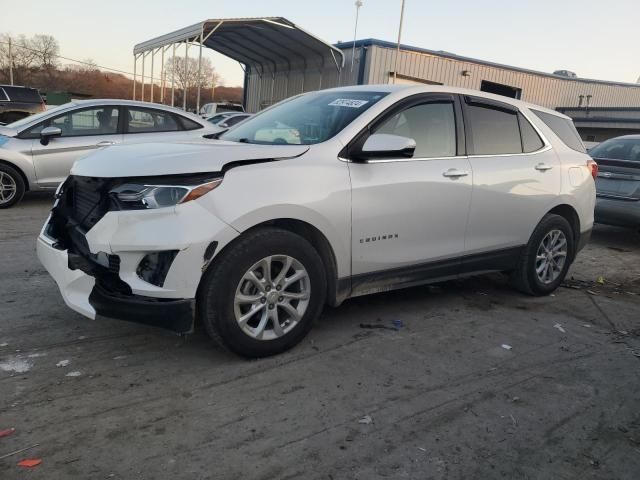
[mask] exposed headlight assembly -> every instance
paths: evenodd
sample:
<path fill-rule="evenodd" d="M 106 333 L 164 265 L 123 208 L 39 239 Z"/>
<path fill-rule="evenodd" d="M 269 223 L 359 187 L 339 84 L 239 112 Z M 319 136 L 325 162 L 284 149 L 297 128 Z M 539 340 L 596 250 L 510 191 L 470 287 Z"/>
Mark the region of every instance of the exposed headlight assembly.
<path fill-rule="evenodd" d="M 218 178 L 210 179 L 206 181 L 188 185 L 164 184 L 154 182 L 153 184 L 141 182 L 139 183 L 126 183 L 113 188 L 110 192 L 117 200 L 118 206 L 122 209 L 153 209 L 169 207 L 188 202 L 199 198 L 214 189 L 222 183 L 222 177 Z"/>

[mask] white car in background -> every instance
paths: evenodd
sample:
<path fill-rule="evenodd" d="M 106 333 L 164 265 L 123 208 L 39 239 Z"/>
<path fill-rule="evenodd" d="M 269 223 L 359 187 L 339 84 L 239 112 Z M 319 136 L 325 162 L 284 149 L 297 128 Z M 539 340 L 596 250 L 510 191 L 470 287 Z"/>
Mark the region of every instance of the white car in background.
<path fill-rule="evenodd" d="M 594 217 L 596 164 L 586 153 L 571 119 L 557 112 L 504 97 L 445 86 L 370 85 L 311 92 L 284 101 L 260 113 L 208 143 L 131 145 L 105 149 L 79 160 L 57 194 L 54 207 L 37 241 L 39 259 L 56 281 L 67 305 L 89 318 L 104 316 L 164 327 L 183 334 L 192 330 L 196 314 L 212 337 L 240 355 L 258 357 L 283 352 L 305 337 L 326 303 L 336 306 L 350 297 L 493 271 L 507 272 L 516 288 L 530 295 L 548 295 L 560 285 L 576 255 L 589 239 Z"/>
<path fill-rule="evenodd" d="M 111 145 L 150 142 L 176 142 L 200 139 L 204 136 L 216 133 L 220 130 L 198 116 L 165 105 L 123 100 L 83 100 L 65 104 L 0 127 L 0 208 L 6 208 L 16 204 L 27 190 L 55 189 L 67 176 L 74 162 L 87 153 Z"/>
<path fill-rule="evenodd" d="M 210 123 L 213 125 L 221 132 L 228 129 L 253 116 L 253 114 L 241 112 L 227 112 L 223 113 L 220 113 L 206 119 Z"/>

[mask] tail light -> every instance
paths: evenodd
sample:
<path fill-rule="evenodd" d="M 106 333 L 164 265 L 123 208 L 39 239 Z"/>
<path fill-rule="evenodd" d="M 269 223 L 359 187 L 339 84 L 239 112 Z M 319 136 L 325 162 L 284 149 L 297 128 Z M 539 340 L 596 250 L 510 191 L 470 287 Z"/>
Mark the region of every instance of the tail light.
<path fill-rule="evenodd" d="M 588 166 L 591 172 L 591 174 L 594 180 L 596 180 L 598 173 L 599 168 L 597 163 L 593 160 L 588 160 L 587 162 L 587 166 Z"/>

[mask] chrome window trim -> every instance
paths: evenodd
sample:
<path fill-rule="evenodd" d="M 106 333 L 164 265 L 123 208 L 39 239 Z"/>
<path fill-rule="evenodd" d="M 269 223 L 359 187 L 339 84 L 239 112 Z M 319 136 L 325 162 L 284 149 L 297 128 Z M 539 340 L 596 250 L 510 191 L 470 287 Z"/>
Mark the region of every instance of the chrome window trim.
<path fill-rule="evenodd" d="M 473 158 L 494 157 L 502 157 L 523 156 L 527 156 L 534 155 L 548 151 L 552 148 L 548 143 L 540 149 L 533 152 L 521 153 L 516 153 L 494 154 L 478 154 L 468 155 L 468 158 Z M 544 138 L 543 141 L 544 143 Z"/>
<path fill-rule="evenodd" d="M 544 147 L 533 152 L 523 153 L 518 153 L 475 155 L 461 155 L 442 157 L 427 157 L 409 158 L 387 159 L 378 159 L 359 161 L 355 162 L 352 160 L 338 156 L 338 160 L 347 163 L 362 163 L 366 164 L 381 163 L 404 162 L 420 161 L 439 160 L 460 159 L 469 158 L 502 157 L 527 156 L 536 155 L 551 150 L 551 145 L 545 145 Z"/>

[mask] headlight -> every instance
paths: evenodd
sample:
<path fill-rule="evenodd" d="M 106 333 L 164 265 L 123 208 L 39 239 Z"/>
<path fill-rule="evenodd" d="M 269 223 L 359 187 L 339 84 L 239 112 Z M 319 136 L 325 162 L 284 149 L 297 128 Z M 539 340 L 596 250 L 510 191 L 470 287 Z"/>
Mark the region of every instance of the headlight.
<path fill-rule="evenodd" d="M 173 206 L 197 199 L 214 189 L 222 183 L 222 178 L 218 178 L 194 185 L 170 185 L 138 183 L 126 183 L 112 189 L 110 192 L 117 200 L 118 205 L 123 209 L 153 209 Z"/>

